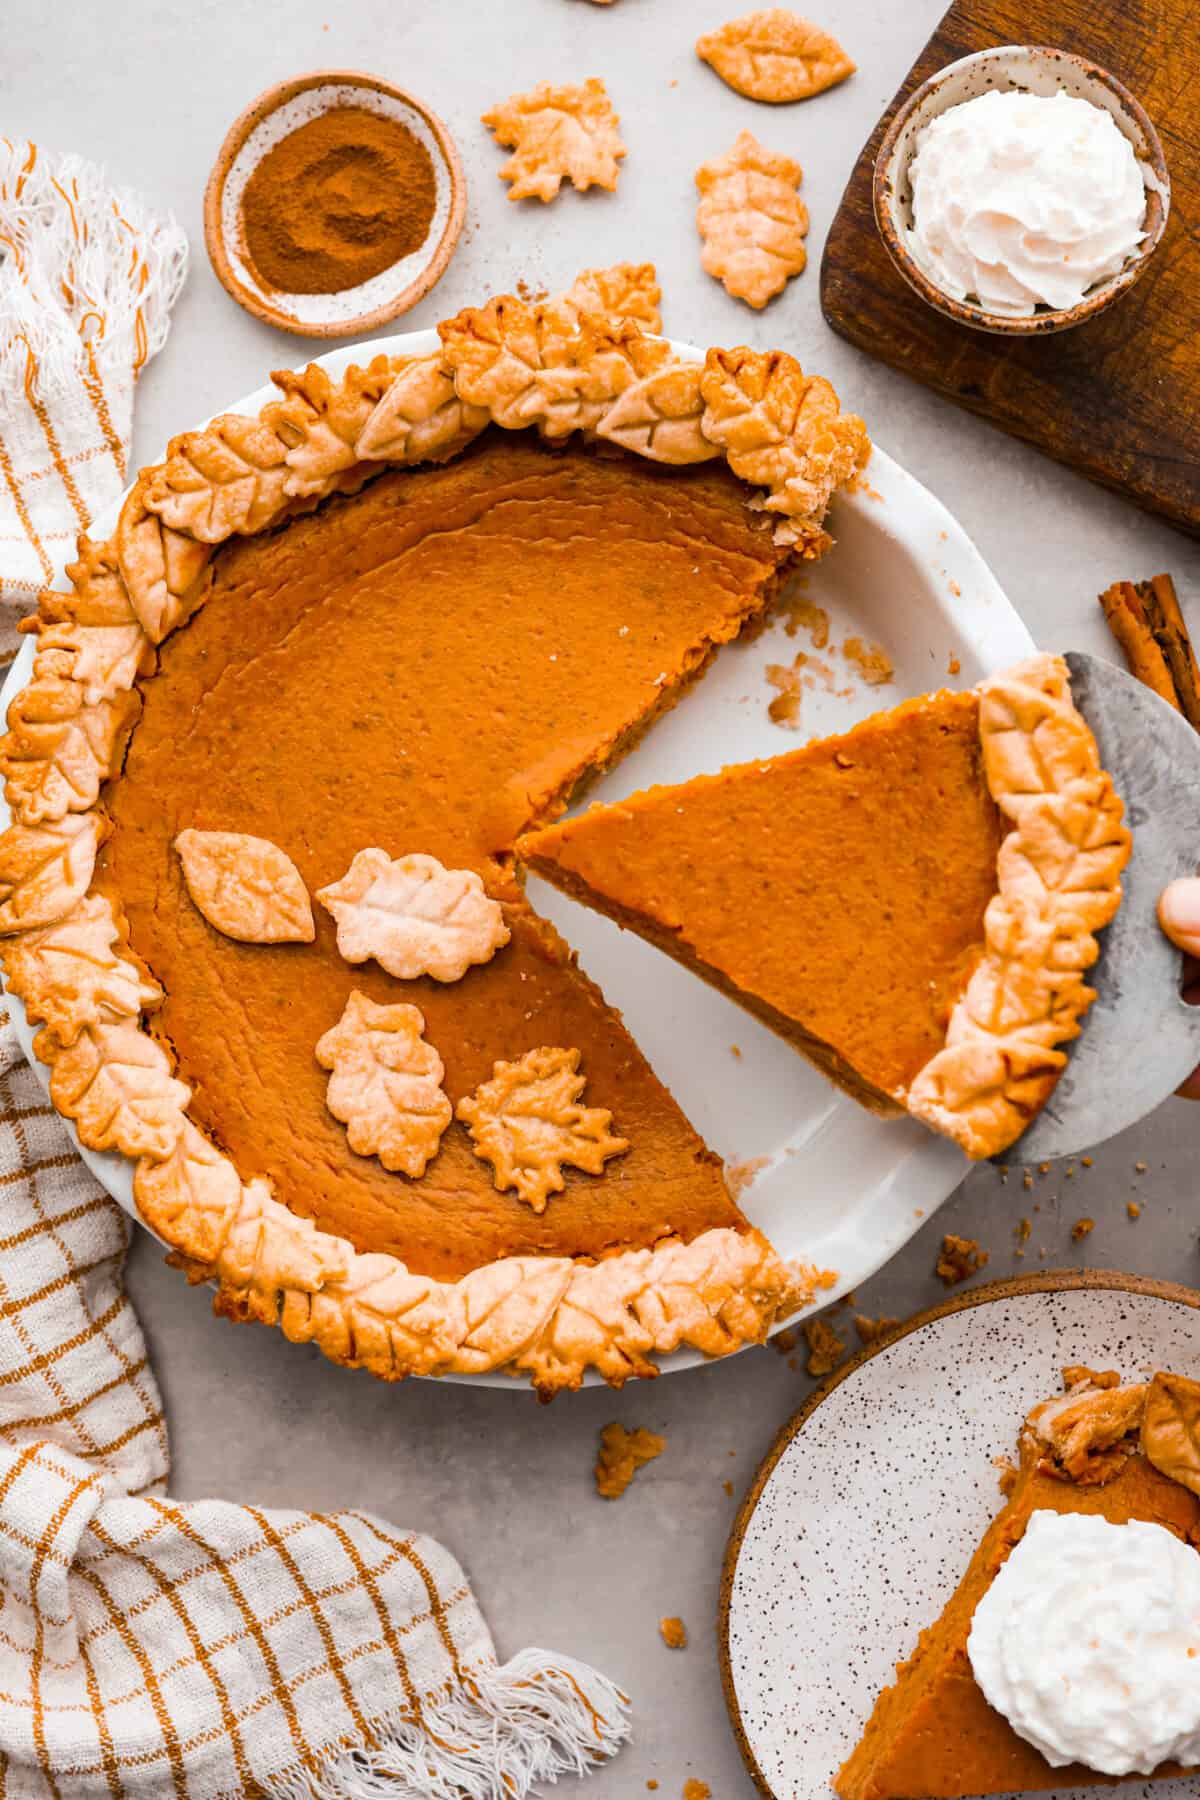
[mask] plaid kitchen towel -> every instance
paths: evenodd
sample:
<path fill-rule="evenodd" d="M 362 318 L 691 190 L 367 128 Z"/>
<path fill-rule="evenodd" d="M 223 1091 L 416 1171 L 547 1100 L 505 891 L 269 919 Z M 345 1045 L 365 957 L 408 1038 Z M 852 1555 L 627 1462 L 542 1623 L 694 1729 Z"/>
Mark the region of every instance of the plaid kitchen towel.
<path fill-rule="evenodd" d="M 530 1649 L 499 1666 L 488 1630 L 459 1565 L 438 1543 L 354 1510 L 322 1515 L 213 1501 L 180 1503 L 167 1499 L 168 1447 L 162 1407 L 137 1320 L 121 1286 L 130 1222 L 84 1168 L 6 1021 L 0 1028 L 0 1796 L 242 1796 L 516 1800 L 563 1772 L 583 1772 L 616 1751 L 627 1732 L 625 1697 L 594 1671 L 565 1657 Z"/>
<path fill-rule="evenodd" d="M 136 194 L 111 189 L 101 169 L 75 155 L 49 155 L 37 146 L 0 137 L 0 661 L 11 656 L 18 643 L 14 628 L 71 553 L 76 536 L 125 486 L 134 385 L 143 367 L 166 340 L 170 311 L 185 276 L 188 240 L 173 218 L 155 215 Z"/>

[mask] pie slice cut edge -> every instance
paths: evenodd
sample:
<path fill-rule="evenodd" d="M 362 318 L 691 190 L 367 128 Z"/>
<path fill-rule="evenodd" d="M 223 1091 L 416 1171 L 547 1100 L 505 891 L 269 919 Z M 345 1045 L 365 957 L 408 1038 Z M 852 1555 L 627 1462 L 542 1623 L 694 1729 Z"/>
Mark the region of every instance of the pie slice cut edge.
<path fill-rule="evenodd" d="M 865 1105 L 880 1113 L 910 1112 L 978 1158 L 1014 1143 L 1052 1091 L 1094 993 L 1083 978 L 1100 951 L 1095 935 L 1116 913 L 1131 840 L 1092 733 L 1073 703 L 1066 663 L 1044 653 L 984 679 L 974 690 L 926 695 L 782 757 L 741 765 L 591 809 L 520 838 L 517 855 L 527 868 L 646 938 L 752 1010 Z"/>

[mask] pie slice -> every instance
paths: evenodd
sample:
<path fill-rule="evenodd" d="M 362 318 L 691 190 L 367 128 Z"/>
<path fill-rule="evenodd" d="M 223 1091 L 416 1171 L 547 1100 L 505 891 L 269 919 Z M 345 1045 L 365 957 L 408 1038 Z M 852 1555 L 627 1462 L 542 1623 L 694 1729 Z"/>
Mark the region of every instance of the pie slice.
<path fill-rule="evenodd" d="M 868 454 L 864 427 L 789 358 L 735 349 L 686 364 L 628 320 L 507 297 L 444 323 L 440 350 L 418 358 L 381 355 L 334 382 L 320 366 L 276 377 L 282 396 L 255 419 L 228 415 L 173 442 L 165 462 L 140 473 L 107 543 L 83 542 L 70 593 L 43 598 L 33 679 L 12 705 L 0 760 L 15 824 L 0 840 L 0 962 L 35 1023 L 55 1102 L 88 1144 L 132 1159 L 137 1205 L 193 1279 L 214 1281 L 220 1312 L 279 1323 L 289 1336 L 384 1377 L 509 1369 L 550 1395 L 595 1369 L 613 1382 L 655 1373 L 654 1355 L 688 1344 L 715 1356 L 756 1340 L 814 1293 L 818 1271 L 787 1266 L 737 1209 L 707 1148 L 563 939 L 526 902 L 512 870 L 517 834 L 549 820 L 682 695 L 720 645 L 762 616 L 795 559 L 822 553 L 827 500 Z M 279 871 L 312 906 L 303 931 L 219 930 L 189 890 L 180 847 L 257 845 L 255 870 L 219 867 L 215 887 L 245 875 L 260 911 L 276 904 Z M 498 1071 L 549 1070 L 501 1096 Z"/>
<path fill-rule="evenodd" d="M 1054 1768 L 989 1705 L 974 1677 L 966 1646 L 976 1608 L 1036 1511 L 1097 1515 L 1116 1525 L 1139 1519 L 1163 1526 L 1191 1545 L 1200 1541 L 1200 1468 L 1190 1466 L 1172 1432 L 1181 1391 L 1195 1426 L 1200 1386 L 1181 1377 L 1160 1375 L 1150 1385 L 1118 1386 L 1116 1374 L 1070 1368 L 1068 1392 L 1035 1408 L 1025 1423 L 1007 1501 L 990 1526 L 941 1617 L 922 1633 L 913 1656 L 898 1666 L 896 1683 L 880 1695 L 861 1739 L 833 1783 L 841 1800 L 938 1800 L 1049 1789 L 1066 1790 L 1111 1780 L 1079 1764 Z M 1187 1772 L 1166 1763 L 1153 1772 L 1156 1779 Z"/>
<path fill-rule="evenodd" d="M 526 867 L 655 944 L 754 1012 L 862 1103 L 883 1115 L 906 1110 L 956 1140 L 973 1157 L 992 1155 L 1015 1140 L 1051 1092 L 1093 994 L 1083 976 L 1099 952 L 1094 934 L 1116 911 L 1131 840 L 1091 733 L 1072 701 L 1065 663 L 1041 654 L 962 693 L 944 691 L 914 700 L 784 756 L 649 790 L 522 836 L 517 853 Z"/>

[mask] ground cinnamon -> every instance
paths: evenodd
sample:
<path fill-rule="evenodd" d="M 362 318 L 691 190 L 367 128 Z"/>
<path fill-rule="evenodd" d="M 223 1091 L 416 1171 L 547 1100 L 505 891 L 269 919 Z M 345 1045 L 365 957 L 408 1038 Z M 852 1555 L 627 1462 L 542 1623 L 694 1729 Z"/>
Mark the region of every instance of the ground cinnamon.
<path fill-rule="evenodd" d="M 287 135 L 263 156 L 247 181 L 242 200 L 244 251 L 261 285 L 284 293 L 328 294 L 355 287 L 421 247 L 427 236 L 437 202 L 437 180 L 429 151 L 400 120 L 353 106 L 330 108 Z"/>

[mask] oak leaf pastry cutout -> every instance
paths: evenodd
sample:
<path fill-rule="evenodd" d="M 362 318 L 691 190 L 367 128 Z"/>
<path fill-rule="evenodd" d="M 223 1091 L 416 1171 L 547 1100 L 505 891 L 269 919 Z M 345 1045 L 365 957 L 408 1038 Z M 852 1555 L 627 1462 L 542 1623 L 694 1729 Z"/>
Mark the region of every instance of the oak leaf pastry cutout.
<path fill-rule="evenodd" d="M 602 1174 L 605 1161 L 628 1150 L 628 1140 L 611 1134 L 612 1112 L 579 1104 L 586 1078 L 578 1073 L 579 1050 L 543 1047 L 529 1051 L 517 1062 L 496 1061 L 492 1078 L 459 1102 L 456 1116 L 467 1125 L 478 1157 L 492 1164 L 497 1190 L 515 1189 L 520 1199 L 541 1215 L 550 1195 L 564 1189 L 563 1166 L 568 1164 L 594 1175 Z"/>
<path fill-rule="evenodd" d="M 331 1073 L 325 1100 L 331 1114 L 346 1125 L 349 1147 L 362 1156 L 376 1155 L 385 1168 L 418 1179 L 436 1154 L 453 1112 L 441 1085 L 445 1068 L 435 1049 L 424 1041 L 424 1015 L 410 1004 L 380 1005 L 356 989 L 350 993 L 340 1021 L 319 1039 L 315 1049 L 317 1061 Z"/>
<path fill-rule="evenodd" d="M 1159 1372 L 1155 1375 L 1147 1388 L 1141 1431 L 1141 1448 L 1146 1458 L 1162 1473 L 1200 1496 L 1200 1383 L 1177 1375 Z"/>
<path fill-rule="evenodd" d="M 314 941 L 315 930 L 307 889 L 292 860 L 271 841 L 248 834 L 187 829 L 177 835 L 173 844 L 179 854 L 188 891 L 196 907 L 216 930 L 237 941 L 260 944 Z"/>
<path fill-rule="evenodd" d="M 499 145 L 515 152 L 497 173 L 510 183 L 508 198 L 513 201 L 533 196 L 547 203 L 556 197 L 565 178 L 580 192 L 594 185 L 613 192 L 617 186 L 618 162 L 627 152 L 617 129 L 619 122 L 602 81 L 594 77 L 579 85 L 555 85 L 545 81 L 527 93 L 515 95 L 481 115 Z"/>
<path fill-rule="evenodd" d="M 0 959 L 9 989 L 25 1001 L 28 1019 L 48 1025 L 59 1044 L 69 1047 L 92 1020 L 131 1018 L 162 1004 L 163 989 L 138 963 L 122 953 L 118 925 L 108 899 L 92 892 L 84 897 L 65 918 L 0 943 Z"/>
<path fill-rule="evenodd" d="M 788 9 L 774 8 L 757 11 L 731 21 L 698 39 L 695 52 L 735 91 L 750 99 L 775 104 L 805 100 L 843 81 L 854 72 L 856 66 L 836 40 L 814 24 Z"/>
<path fill-rule="evenodd" d="M 722 283 L 729 294 L 759 310 L 805 267 L 807 259 L 804 240 L 809 224 L 808 211 L 797 191 L 803 173 L 800 165 L 787 156 L 770 152 L 744 129 L 726 155 L 702 164 L 694 177 L 701 197 L 697 210 L 697 225 L 704 243 L 701 260 L 704 270 Z"/>
<path fill-rule="evenodd" d="M 336 918 L 338 952 L 348 963 L 357 964 L 373 958 L 391 975 L 405 980 L 427 975 L 444 984 L 458 981 L 472 965 L 485 964 L 510 940 L 500 904 L 486 894 L 481 878 L 472 871 L 448 870 L 434 857 L 416 853 L 393 859 L 380 848 L 367 848 L 356 854 L 345 877 L 318 890 L 316 898 Z"/>
<path fill-rule="evenodd" d="M 662 294 L 654 264 L 622 262 L 603 268 L 583 269 L 561 297 L 562 302 L 579 313 L 592 313 L 604 317 L 634 321 L 649 333 L 660 334 L 662 330 L 661 305 Z"/>

